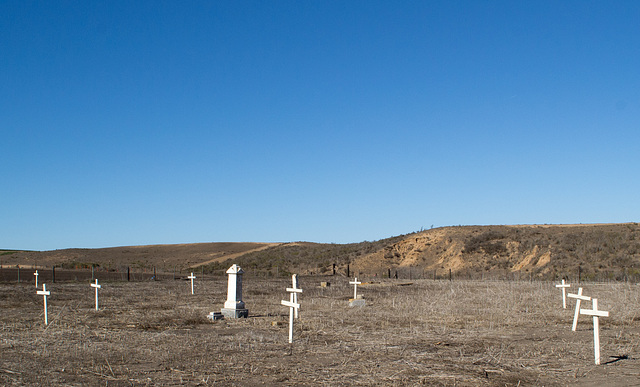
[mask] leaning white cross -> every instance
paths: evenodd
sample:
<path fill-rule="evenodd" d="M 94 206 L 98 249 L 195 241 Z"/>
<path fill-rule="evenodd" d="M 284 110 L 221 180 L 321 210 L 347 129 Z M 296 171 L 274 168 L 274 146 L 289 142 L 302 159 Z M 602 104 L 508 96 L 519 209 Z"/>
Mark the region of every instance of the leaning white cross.
<path fill-rule="evenodd" d="M 95 288 L 95 310 L 98 310 L 98 289 L 102 287 L 98 283 L 98 279 L 95 279 L 95 284 L 93 283 L 90 284 L 90 286 Z"/>
<path fill-rule="evenodd" d="M 600 352 L 599 329 L 599 317 L 609 317 L 609 311 L 602 311 L 598 310 L 598 306 L 597 299 L 593 298 L 592 301 L 592 309 L 580 309 L 580 314 L 590 315 L 593 316 L 594 334 L 594 348 L 595 364 L 600 366 Z"/>
<path fill-rule="evenodd" d="M 582 292 L 583 288 L 579 286 L 578 293 L 576 294 L 569 293 L 566 295 L 570 298 L 575 298 L 576 302 L 574 318 L 572 327 L 572 331 L 576 331 L 578 319 L 580 312 L 581 300 L 587 301 L 591 301 L 591 297 L 582 295 Z"/>
<path fill-rule="evenodd" d="M 193 273 L 192 271 L 191 274 L 191 275 L 186 278 L 189 278 L 191 282 L 191 293 L 193 296 L 194 292 L 194 280 L 196 277 Z"/>
<path fill-rule="evenodd" d="M 46 284 L 42 284 L 43 288 L 41 291 L 37 291 L 37 295 L 42 295 L 44 299 L 44 317 L 45 325 L 48 325 L 48 321 L 47 304 L 47 296 L 49 296 L 51 292 L 46 290 Z"/>
<path fill-rule="evenodd" d="M 565 280 L 563 279 L 562 278 L 561 284 L 556 285 L 555 284 L 556 288 L 561 288 L 562 292 L 563 302 L 563 309 L 566 309 L 566 288 L 570 287 L 570 284 L 565 284 Z"/>
<path fill-rule="evenodd" d="M 35 286 L 37 289 L 38 285 L 38 277 L 39 275 L 37 269 L 34 273 L 35 279 Z"/>
<path fill-rule="evenodd" d="M 302 293 L 302 289 L 294 288 L 286 288 L 286 291 L 291 293 L 290 298 L 291 301 L 281 300 L 281 304 L 289 307 L 289 343 L 293 343 L 293 327 L 294 313 L 294 309 L 300 309 L 300 304 L 292 301 L 294 293 Z"/>
<path fill-rule="evenodd" d="M 357 277 L 354 277 L 354 281 L 350 281 L 349 284 L 354 285 L 354 296 L 353 298 L 354 300 L 357 299 L 357 285 L 359 285 L 362 283 L 357 280 Z"/>
<path fill-rule="evenodd" d="M 291 293 L 290 297 L 290 301 L 294 303 L 298 303 L 298 296 L 297 289 L 301 289 L 299 288 L 298 287 L 298 281 L 297 274 L 292 274 L 292 289 L 296 290 L 297 291 Z M 297 320 L 299 317 L 299 308 L 295 308 L 294 311 L 294 316 Z"/>

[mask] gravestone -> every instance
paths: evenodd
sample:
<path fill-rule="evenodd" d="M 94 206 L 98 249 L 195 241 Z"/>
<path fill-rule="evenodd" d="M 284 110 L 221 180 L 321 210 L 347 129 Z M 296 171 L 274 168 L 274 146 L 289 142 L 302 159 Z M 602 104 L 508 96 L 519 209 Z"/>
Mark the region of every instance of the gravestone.
<path fill-rule="evenodd" d="M 582 295 L 582 292 L 583 288 L 579 286 L 578 293 L 576 294 L 569 293 L 566 295 L 570 298 L 572 298 L 576 299 L 576 303 L 573 323 L 572 326 L 572 331 L 576 331 L 578 319 L 580 312 L 581 300 L 587 301 L 591 301 L 591 297 Z"/>
<path fill-rule="evenodd" d="M 602 311 L 598 310 L 598 304 L 597 299 L 593 298 L 592 301 L 592 309 L 580 309 L 580 314 L 589 315 L 593 316 L 594 336 L 594 356 L 596 365 L 600 365 L 600 351 L 599 328 L 599 317 L 609 317 L 609 311 Z"/>
<path fill-rule="evenodd" d="M 46 284 L 43 284 L 43 288 L 41 291 L 37 291 L 37 295 L 42 295 L 44 299 L 44 319 L 45 325 L 48 325 L 48 319 L 47 300 L 47 296 L 49 296 L 51 292 L 46 290 Z"/>
<path fill-rule="evenodd" d="M 221 311 L 222 315 L 229 318 L 248 318 L 248 309 L 245 308 L 245 304 L 242 300 L 242 276 L 244 272 L 238 264 L 233 264 L 226 272 L 228 275 L 228 286 L 227 299 Z"/>
<path fill-rule="evenodd" d="M 102 287 L 98 283 L 98 279 L 95 279 L 95 283 L 91 283 L 90 286 L 95 288 L 95 309 L 96 311 L 99 309 L 98 304 L 98 289 Z"/>
<path fill-rule="evenodd" d="M 194 280 L 196 277 L 192 271 L 191 274 L 191 275 L 187 277 L 191 282 L 191 293 L 193 296 L 194 292 Z"/>
<path fill-rule="evenodd" d="M 289 343 L 293 343 L 293 323 L 295 312 L 300 308 L 300 304 L 294 301 L 294 299 L 297 299 L 297 294 L 302 293 L 302 289 L 296 288 L 289 288 L 285 289 L 290 293 L 290 301 L 281 300 L 281 304 L 289 307 Z"/>
<path fill-rule="evenodd" d="M 357 286 L 363 283 L 359 281 L 358 282 L 357 277 L 354 277 L 354 281 L 350 281 L 349 284 L 354 285 L 354 294 L 353 298 L 349 300 L 349 305 L 350 307 L 359 306 L 361 307 L 366 305 L 366 301 L 360 296 L 357 295 Z"/>
<path fill-rule="evenodd" d="M 570 287 L 570 284 L 565 284 L 565 280 L 563 279 L 562 278 L 561 284 L 556 285 L 555 284 L 556 288 L 560 288 L 562 291 L 563 305 L 563 309 L 566 309 L 566 288 Z"/>

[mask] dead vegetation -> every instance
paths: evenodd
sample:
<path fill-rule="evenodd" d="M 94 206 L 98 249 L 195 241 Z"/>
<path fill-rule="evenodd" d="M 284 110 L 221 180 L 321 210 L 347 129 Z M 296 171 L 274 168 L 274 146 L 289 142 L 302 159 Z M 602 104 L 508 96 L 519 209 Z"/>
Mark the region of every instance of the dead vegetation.
<path fill-rule="evenodd" d="M 609 310 L 612 316 L 601 320 L 602 366 L 593 365 L 591 320 L 582 316 L 576 333 L 571 332 L 572 310 L 562 310 L 560 292 L 549 282 L 457 281 L 414 280 L 411 285 L 399 286 L 385 279 L 364 285 L 358 291 L 366 297 L 367 305 L 361 308 L 346 307 L 353 289 L 344 278 L 301 277 L 301 319 L 295 323 L 293 346 L 287 345 L 287 324 L 272 326 L 273 321 L 287 321 L 288 309 L 279 304 L 291 279 L 245 278 L 244 298 L 251 318 L 211 322 L 204 317 L 211 311 L 219 311 L 225 299 L 226 279 L 214 277 L 196 281 L 196 295 L 191 295 L 188 281 L 104 282 L 100 294 L 101 310 L 95 312 L 93 293 L 88 283 L 50 284 L 49 326 L 43 326 L 42 298 L 35 295 L 33 284 L 0 284 L 0 385 L 104 385 L 121 386 L 162 385 L 395 385 L 489 386 L 546 385 L 630 385 L 640 378 L 638 359 L 640 340 L 640 288 L 628 283 L 582 285 L 586 294 L 597 296 L 601 309 Z M 324 288 L 317 285 L 328 280 L 332 286 Z"/>

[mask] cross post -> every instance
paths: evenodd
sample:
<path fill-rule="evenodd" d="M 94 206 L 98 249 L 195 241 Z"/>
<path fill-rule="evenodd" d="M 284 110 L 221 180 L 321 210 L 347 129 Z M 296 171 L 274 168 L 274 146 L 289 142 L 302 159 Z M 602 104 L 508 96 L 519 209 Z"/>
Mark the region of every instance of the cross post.
<path fill-rule="evenodd" d="M 191 282 L 191 293 L 193 296 L 194 292 L 194 280 L 196 277 L 192 271 L 191 274 L 191 275 L 186 278 L 189 278 Z"/>
<path fill-rule="evenodd" d="M 44 317 L 45 325 L 48 325 L 48 320 L 47 301 L 47 296 L 49 296 L 51 292 L 46 290 L 46 284 L 43 284 L 43 288 L 41 291 L 37 291 L 37 295 L 42 295 L 44 299 Z"/>
<path fill-rule="evenodd" d="M 570 288 L 570 284 L 565 284 L 565 280 L 563 279 L 562 279 L 561 284 L 556 285 L 555 284 L 556 288 L 561 288 L 562 292 L 563 302 L 563 309 L 566 309 L 566 288 Z"/>
<path fill-rule="evenodd" d="M 289 343 L 293 343 L 293 322 L 294 318 L 295 310 L 300 308 L 300 304 L 292 301 L 294 293 L 302 293 L 302 289 L 296 288 L 286 288 L 286 291 L 291 293 L 290 296 L 290 301 L 281 300 L 281 304 L 289 307 Z"/>
<path fill-rule="evenodd" d="M 95 288 L 95 310 L 98 310 L 98 289 L 102 287 L 98 283 L 98 279 L 95 279 L 95 283 L 90 283 L 90 286 Z"/>
<path fill-rule="evenodd" d="M 576 294 L 569 293 L 566 295 L 570 298 L 574 298 L 576 299 L 576 303 L 573 323 L 572 327 L 572 331 L 576 331 L 578 319 L 580 312 L 581 300 L 587 301 L 591 301 L 591 297 L 582 295 L 582 292 L 583 288 L 579 286 L 578 293 Z"/>
<path fill-rule="evenodd" d="M 35 286 L 37 289 L 38 285 L 38 278 L 39 274 L 37 270 L 34 272 L 35 280 Z"/>
<path fill-rule="evenodd" d="M 298 289 L 298 281 L 297 274 L 292 274 L 292 285 L 291 289 L 297 290 Z M 298 303 L 298 295 L 297 291 L 294 291 L 290 293 L 290 301 L 294 303 Z M 294 316 L 297 320 L 299 317 L 299 308 L 295 308 L 294 311 Z"/>
<path fill-rule="evenodd" d="M 595 364 L 600 366 L 600 351 L 599 328 L 599 317 L 609 317 L 609 311 L 604 311 L 598 310 L 598 303 L 596 298 L 592 298 L 592 309 L 580 309 L 580 314 L 590 315 L 593 316 L 594 334 L 594 350 Z"/>
<path fill-rule="evenodd" d="M 350 281 L 349 284 L 354 285 L 354 296 L 353 298 L 354 300 L 357 299 L 357 285 L 359 285 L 362 283 L 357 280 L 357 277 L 354 277 L 354 281 Z"/>

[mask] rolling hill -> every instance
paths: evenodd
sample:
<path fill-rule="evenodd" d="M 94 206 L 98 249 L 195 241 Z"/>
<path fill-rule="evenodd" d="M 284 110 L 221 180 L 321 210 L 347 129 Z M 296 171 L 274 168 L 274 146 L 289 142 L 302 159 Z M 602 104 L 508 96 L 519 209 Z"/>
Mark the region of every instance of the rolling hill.
<path fill-rule="evenodd" d="M 631 279 L 637 281 L 640 276 L 640 226 L 636 223 L 618 224 L 536 225 L 482 226 L 453 226 L 432 229 L 375 241 L 346 244 L 325 244 L 305 242 L 279 243 L 208 243 L 119 247 L 96 249 L 70 249 L 38 252 L 30 251 L 0 251 L 2 265 L 84 267 L 120 268 L 128 266 L 140 268 L 156 267 L 160 270 L 187 270 L 196 268 L 211 273 L 221 273 L 233 263 L 238 263 L 248 272 L 278 274 L 293 272 L 304 274 L 346 274 L 347 266 L 352 274 L 386 276 L 398 272 L 400 277 L 448 277 L 449 270 L 458 277 L 477 278 L 555 278 L 580 275 L 584 279 Z"/>

